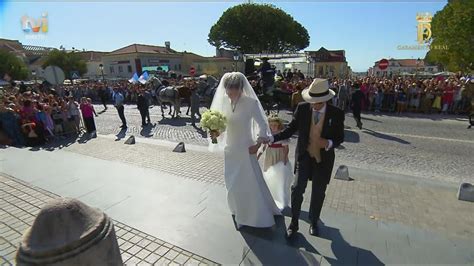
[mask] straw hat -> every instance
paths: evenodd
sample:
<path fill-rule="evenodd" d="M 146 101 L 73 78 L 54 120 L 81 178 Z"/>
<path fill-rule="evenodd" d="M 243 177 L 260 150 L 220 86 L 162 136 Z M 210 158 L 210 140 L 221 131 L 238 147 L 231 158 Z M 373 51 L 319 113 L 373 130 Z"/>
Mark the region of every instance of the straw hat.
<path fill-rule="evenodd" d="M 319 103 L 326 102 L 333 98 L 335 96 L 335 92 L 333 90 L 329 89 L 329 85 L 328 81 L 329 80 L 316 78 L 307 89 L 303 90 L 302 94 L 302 98 L 307 102 L 312 103 Z"/>

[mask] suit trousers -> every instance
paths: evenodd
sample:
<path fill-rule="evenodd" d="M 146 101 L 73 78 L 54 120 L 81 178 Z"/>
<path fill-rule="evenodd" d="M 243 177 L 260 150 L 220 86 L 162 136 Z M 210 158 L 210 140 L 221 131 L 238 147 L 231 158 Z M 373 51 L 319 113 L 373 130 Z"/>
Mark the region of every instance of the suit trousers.
<path fill-rule="evenodd" d="M 332 166 L 329 167 L 323 163 L 319 163 L 306 152 L 298 161 L 296 167 L 296 178 L 292 188 L 291 198 L 292 216 L 292 221 L 296 222 L 299 218 L 301 210 L 301 206 L 303 201 L 303 195 L 307 186 L 308 180 L 312 179 L 312 189 L 309 212 L 309 218 L 311 223 L 315 224 L 319 220 L 326 192 L 328 176 L 330 177 L 332 170 Z"/>
<path fill-rule="evenodd" d="M 124 106 L 122 105 L 118 106 L 116 108 L 118 112 L 118 114 L 122 122 L 122 126 L 127 126 L 126 121 L 124 113 Z"/>
<path fill-rule="evenodd" d="M 355 119 L 358 126 L 362 124 L 361 117 L 361 108 L 357 107 L 358 108 L 353 108 L 352 110 L 354 119 Z"/>
<path fill-rule="evenodd" d="M 140 109 L 139 110 L 141 117 L 142 121 L 142 125 L 145 125 L 146 123 L 145 121 L 147 120 L 148 122 L 152 121 L 150 119 L 149 110 L 147 106 L 146 108 Z"/>

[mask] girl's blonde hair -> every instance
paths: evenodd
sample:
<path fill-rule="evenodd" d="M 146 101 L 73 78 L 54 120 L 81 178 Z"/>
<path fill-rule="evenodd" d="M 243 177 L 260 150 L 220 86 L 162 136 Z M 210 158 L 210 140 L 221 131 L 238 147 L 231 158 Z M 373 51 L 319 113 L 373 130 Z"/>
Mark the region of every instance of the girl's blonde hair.
<path fill-rule="evenodd" d="M 280 130 L 284 128 L 284 125 L 282 119 L 275 115 L 272 115 L 268 117 L 268 121 L 269 125 L 271 123 L 277 123 L 279 124 L 279 128 Z"/>

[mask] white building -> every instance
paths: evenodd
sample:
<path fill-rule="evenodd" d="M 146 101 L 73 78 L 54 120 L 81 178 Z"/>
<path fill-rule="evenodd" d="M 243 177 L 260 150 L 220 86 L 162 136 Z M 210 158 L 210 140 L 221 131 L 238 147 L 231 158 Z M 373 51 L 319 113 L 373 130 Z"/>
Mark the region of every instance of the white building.
<path fill-rule="evenodd" d="M 394 58 L 388 60 L 389 64 L 387 68 L 382 71 L 379 67 L 379 61 L 375 62 L 373 67 L 369 68 L 368 73 L 369 71 L 369 76 L 382 77 L 387 77 L 409 75 L 413 75 L 427 73 L 433 74 L 438 72 L 438 67 L 434 65 L 428 65 L 421 59 L 392 59 Z"/>
<path fill-rule="evenodd" d="M 282 72 L 287 69 L 292 70 L 296 69 L 301 71 L 305 76 L 311 76 L 314 74 L 312 71 L 310 62 L 306 53 L 302 52 L 303 53 L 292 53 L 270 54 L 244 54 L 245 61 L 248 59 L 252 59 L 258 62 L 263 58 L 269 58 L 268 62 L 272 65 L 274 65 L 277 71 L 279 70 Z"/>
<path fill-rule="evenodd" d="M 351 76 L 351 70 L 347 63 L 344 50 L 328 50 L 323 47 L 316 51 L 308 51 L 296 53 L 268 54 L 246 54 L 245 59 L 254 59 L 269 58 L 269 63 L 275 66 L 277 70 L 283 71 L 286 69 L 294 70 L 295 69 L 300 70 L 307 77 L 334 78 L 333 77 L 343 78 Z"/>

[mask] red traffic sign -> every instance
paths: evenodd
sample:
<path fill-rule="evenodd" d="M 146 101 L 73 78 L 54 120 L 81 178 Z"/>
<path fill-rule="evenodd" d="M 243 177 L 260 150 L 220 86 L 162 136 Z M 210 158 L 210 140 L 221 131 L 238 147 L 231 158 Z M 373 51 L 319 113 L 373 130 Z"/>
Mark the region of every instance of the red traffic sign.
<path fill-rule="evenodd" d="M 189 73 L 191 75 L 195 75 L 195 68 L 193 67 L 191 67 Z"/>
<path fill-rule="evenodd" d="M 389 61 L 387 59 L 383 59 L 379 61 L 378 68 L 382 70 L 385 70 L 388 66 L 389 65 Z"/>

